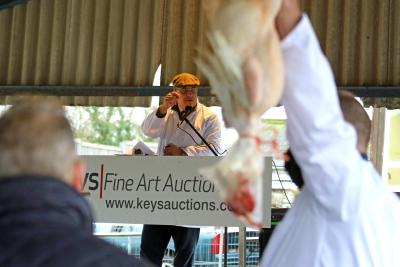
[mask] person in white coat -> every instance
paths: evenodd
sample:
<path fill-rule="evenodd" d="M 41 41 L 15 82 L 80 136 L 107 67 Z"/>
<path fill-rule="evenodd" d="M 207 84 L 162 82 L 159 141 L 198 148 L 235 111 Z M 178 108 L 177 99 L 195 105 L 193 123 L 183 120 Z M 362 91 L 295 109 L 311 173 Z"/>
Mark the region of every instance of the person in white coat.
<path fill-rule="evenodd" d="M 150 113 L 145 119 L 142 125 L 142 130 L 145 135 L 154 138 L 159 138 L 158 155 L 177 155 L 200 156 L 213 156 L 214 154 L 188 124 L 183 121 L 186 117 L 214 150 L 218 150 L 220 144 L 221 134 L 221 125 L 216 114 L 198 101 L 197 93 L 200 82 L 196 76 L 188 73 L 182 73 L 175 76 L 172 81 L 173 87 L 173 91 L 167 94 L 162 105 L 156 110 Z"/>
<path fill-rule="evenodd" d="M 214 156 L 214 154 L 190 126 L 188 122 L 193 126 L 215 152 L 218 153 L 221 135 L 221 127 L 220 122 L 216 114 L 198 101 L 197 92 L 200 81 L 196 76 L 188 73 L 182 73 L 175 76 L 172 81 L 173 87 L 173 91 L 167 94 L 162 105 L 146 117 L 142 125 L 142 130 L 144 134 L 150 137 L 160 139 L 158 147 L 158 155 L 173 156 Z M 194 254 L 198 239 L 200 229 L 195 227 L 171 226 L 167 225 L 144 225 L 141 242 L 141 257 L 153 263 L 157 266 L 161 266 L 164 253 L 170 239 L 172 237 L 175 244 L 175 253 L 174 266 L 185 267 L 192 266 L 194 261 Z"/>
<path fill-rule="evenodd" d="M 340 106 L 344 119 L 354 127 L 357 135 L 357 140 L 356 147 L 361 156 L 366 160 L 368 160 L 368 156 L 367 154 L 371 130 L 371 121 L 363 106 L 358 102 L 353 94 L 347 91 L 342 90 L 338 92 Z M 304 180 L 302 176 L 301 170 L 289 148 L 284 155 L 284 166 L 294 184 L 300 189 L 304 186 Z M 261 228 L 259 235 L 259 245 L 261 256 L 276 226 L 272 226 L 269 228 Z M 279 212 L 283 212 L 287 209 L 283 209 Z"/>
<path fill-rule="evenodd" d="M 301 192 L 292 207 L 273 233 L 262 258 L 261 266 L 279 267 L 284 266 L 377 266 L 400 266 L 398 247 L 400 236 L 400 202 L 397 196 L 388 190 L 382 182 L 381 178 L 371 163 L 363 159 L 356 147 L 357 137 L 354 128 L 345 121 L 339 106 L 337 90 L 331 68 L 321 49 L 308 17 L 302 14 L 297 0 L 284 0 L 276 21 L 277 28 L 280 35 L 285 67 L 285 89 L 282 101 L 288 118 L 287 135 L 293 155 L 300 167 L 304 182 Z"/>

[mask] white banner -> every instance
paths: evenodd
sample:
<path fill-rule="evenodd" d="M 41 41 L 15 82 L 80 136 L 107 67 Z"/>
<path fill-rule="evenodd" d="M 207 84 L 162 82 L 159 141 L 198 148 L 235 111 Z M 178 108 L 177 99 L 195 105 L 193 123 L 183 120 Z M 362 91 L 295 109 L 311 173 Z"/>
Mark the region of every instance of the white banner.
<path fill-rule="evenodd" d="M 87 170 L 84 181 L 83 192 L 91 204 L 95 214 L 96 222 L 117 223 L 183 225 L 209 226 L 213 225 L 224 226 L 246 226 L 229 211 L 227 204 L 220 199 L 216 187 L 208 180 L 197 172 L 200 167 L 213 164 L 219 159 L 215 157 L 194 157 L 120 156 L 85 156 L 81 157 L 87 164 Z M 271 197 L 271 179 L 272 173 L 271 158 L 266 158 L 263 183 L 263 193 L 264 227 L 270 227 Z"/>

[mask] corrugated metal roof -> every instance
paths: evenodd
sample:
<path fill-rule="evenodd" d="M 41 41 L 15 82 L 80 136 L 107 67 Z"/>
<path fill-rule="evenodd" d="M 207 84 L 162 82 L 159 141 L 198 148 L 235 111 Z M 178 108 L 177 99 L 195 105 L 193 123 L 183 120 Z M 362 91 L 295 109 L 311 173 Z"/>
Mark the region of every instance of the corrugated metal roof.
<path fill-rule="evenodd" d="M 395 85 L 400 85 L 400 1 L 396 0 L 391 0 L 389 9 L 390 9 L 389 29 L 388 42 L 388 61 L 389 83 Z"/>
<path fill-rule="evenodd" d="M 146 86 L 151 84 L 158 65 L 162 63 L 161 85 L 168 84 L 173 75 L 179 72 L 190 72 L 199 75 L 194 60 L 196 49 L 206 45 L 205 31 L 207 26 L 199 0 L 32 0 L 27 4 L 0 11 L 0 85 L 115 85 Z M 309 15 L 314 25 L 322 47 L 331 63 L 339 86 L 400 86 L 400 0 L 302 0 L 302 6 Z M 71 104 L 121 105 L 136 106 L 149 105 L 149 97 L 64 97 L 65 103 Z M 11 99 L 3 96 L 0 101 Z"/>
<path fill-rule="evenodd" d="M 309 13 L 315 27 L 323 49 L 332 65 L 338 85 L 343 87 L 350 86 L 400 86 L 400 2 L 395 0 L 384 0 L 380 1 L 368 0 L 358 1 L 330 0 L 328 1 L 303 1 L 304 8 Z M 399 99 L 393 99 L 365 98 L 366 105 L 385 106 L 389 108 L 400 108 Z"/>
<path fill-rule="evenodd" d="M 163 48 L 161 61 L 163 70 L 162 73 L 161 80 L 163 84 L 169 83 L 175 74 L 181 72 L 190 72 L 196 75 L 201 75 L 197 70 L 194 60 L 197 54 L 196 50 L 204 46 L 206 40 L 205 35 L 206 29 L 204 16 L 202 12 L 202 6 L 201 1 L 195 0 L 166 0 L 166 7 L 164 25 Z"/>
<path fill-rule="evenodd" d="M 342 86 L 351 85 L 389 85 L 388 67 L 389 45 L 389 32 L 390 4 L 391 0 L 383 0 L 379 1 L 371 0 L 354 1 L 338 0 L 322 1 L 303 1 L 304 8 L 309 15 L 317 32 L 321 45 L 333 67 L 338 85 Z"/>
<path fill-rule="evenodd" d="M 332 65 L 338 85 L 343 87 L 350 86 L 400 86 L 400 1 L 394 0 L 360 0 L 356 1 L 336 0 L 319 1 L 303 0 L 302 5 L 304 9 L 309 15 L 315 28 L 323 49 Z M 385 106 L 389 108 L 400 108 L 400 99 L 393 99 L 365 98 L 364 102 L 368 105 Z"/>
<path fill-rule="evenodd" d="M 0 67 L 0 84 L 15 85 L 151 85 L 157 68 L 160 63 L 163 15 L 164 1 L 116 0 L 32 0 L 26 5 L 21 5 L 11 9 L 0 11 Z M 110 103 L 109 100 L 96 97 L 80 97 L 70 101 L 77 104 Z M 110 102 L 116 104 L 147 105 L 150 100 L 128 98 L 124 99 L 116 98 Z"/>

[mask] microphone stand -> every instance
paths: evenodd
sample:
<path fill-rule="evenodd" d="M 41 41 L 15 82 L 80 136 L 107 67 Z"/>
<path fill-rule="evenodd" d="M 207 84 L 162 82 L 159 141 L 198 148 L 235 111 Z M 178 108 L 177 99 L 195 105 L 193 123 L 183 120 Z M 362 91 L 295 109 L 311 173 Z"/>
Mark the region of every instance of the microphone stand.
<path fill-rule="evenodd" d="M 188 115 L 184 117 L 182 121 L 185 121 L 198 136 L 203 142 L 210 150 L 215 156 L 219 156 L 218 155 L 215 151 L 210 145 L 204 138 L 191 123 L 187 118 L 187 117 L 190 113 Z"/>

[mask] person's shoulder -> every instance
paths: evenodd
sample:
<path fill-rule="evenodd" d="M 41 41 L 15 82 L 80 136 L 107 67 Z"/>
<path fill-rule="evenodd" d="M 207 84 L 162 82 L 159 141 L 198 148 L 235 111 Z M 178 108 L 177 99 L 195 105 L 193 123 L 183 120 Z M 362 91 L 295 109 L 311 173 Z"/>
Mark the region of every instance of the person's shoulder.
<path fill-rule="evenodd" d="M 202 114 L 203 113 L 205 118 L 209 118 L 207 117 L 213 118 L 217 117 L 217 115 L 211 108 L 204 105 L 205 104 L 198 103 L 198 105 L 197 109 L 198 109 L 202 110 Z"/>
<path fill-rule="evenodd" d="M 65 252 L 65 256 L 68 257 L 69 261 L 74 261 L 75 258 L 77 262 L 71 262 L 70 266 L 95 266 L 99 267 L 118 266 L 123 266 L 136 267 L 147 266 L 140 263 L 140 262 L 136 257 L 129 255 L 124 251 L 122 249 L 110 244 L 106 241 L 91 235 L 86 235 L 81 237 L 79 244 L 73 245 L 69 247 Z M 66 256 L 70 254 L 70 257 Z"/>

